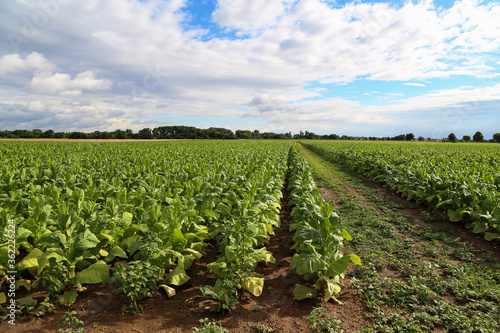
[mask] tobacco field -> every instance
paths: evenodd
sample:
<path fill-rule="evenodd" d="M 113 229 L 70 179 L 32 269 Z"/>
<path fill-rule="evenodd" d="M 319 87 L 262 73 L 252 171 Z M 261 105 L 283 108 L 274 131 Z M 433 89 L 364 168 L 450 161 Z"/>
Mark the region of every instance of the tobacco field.
<path fill-rule="evenodd" d="M 338 165 L 391 190 L 425 209 L 441 220 L 464 226 L 490 243 L 497 244 L 500 237 L 500 146 L 484 144 L 375 143 L 336 141 L 199 141 L 106 142 L 56 142 L 16 141 L 0 142 L 0 315 L 9 319 L 7 305 L 15 297 L 17 318 L 41 318 L 70 309 L 95 286 L 112 286 L 115 294 L 120 296 L 120 312 L 140 316 L 148 300 L 162 294 L 174 299 L 192 282 L 192 266 L 205 262 L 202 268 L 215 277 L 212 283 L 196 287 L 197 295 L 187 299 L 208 314 L 228 315 L 244 303 L 271 294 L 273 289 L 262 272 L 264 267 L 283 265 L 297 277 L 284 292 L 293 296 L 293 308 L 302 304 L 341 307 L 347 290 L 359 293 L 360 315 L 366 317 L 366 332 L 398 331 L 398 322 L 387 323 L 387 314 L 372 304 L 374 296 L 365 299 L 372 290 L 388 290 L 387 281 L 375 277 L 383 270 L 382 262 L 395 269 L 391 258 L 382 260 L 373 253 L 374 248 L 382 248 L 404 231 L 391 227 L 372 226 L 363 219 L 400 221 L 398 216 L 381 217 L 380 212 L 370 212 L 370 218 L 358 215 L 367 207 L 347 208 L 352 197 L 345 194 L 345 187 L 328 199 L 321 187 L 335 189 L 336 185 L 322 177 L 318 165 L 310 165 L 313 156 L 327 165 Z M 485 307 L 498 307 L 500 296 L 498 273 L 488 275 L 492 268 L 484 266 L 487 285 Z M 290 260 L 279 262 L 268 248 L 281 229 L 286 229 L 287 239 L 279 244 L 290 252 Z M 314 330 L 321 312 L 316 308 L 307 319 L 311 332 L 342 332 L 333 320 Z M 453 320 L 445 323 L 437 314 L 429 327 L 441 327 L 452 333 Z M 474 327 L 497 328 L 489 320 L 500 314 L 486 309 L 487 323 L 472 323 Z M 286 225 L 281 224 L 284 204 L 290 210 Z M 68 310 L 65 323 L 79 323 Z M 201 322 L 207 327 L 223 328 L 207 320 Z M 490 266 L 493 259 L 491 253 L 484 261 Z M 367 240 L 369 250 L 362 248 Z M 380 202 L 378 210 L 386 210 Z M 415 282 L 411 276 L 408 286 Z"/>

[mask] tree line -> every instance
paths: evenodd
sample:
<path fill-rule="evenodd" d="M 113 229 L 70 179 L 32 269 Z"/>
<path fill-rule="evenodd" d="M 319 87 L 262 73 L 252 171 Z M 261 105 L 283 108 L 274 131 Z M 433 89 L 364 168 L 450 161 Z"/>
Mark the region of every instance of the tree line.
<path fill-rule="evenodd" d="M 290 132 L 286 133 L 261 132 L 257 130 L 252 131 L 248 130 L 237 130 L 234 132 L 230 129 L 214 127 L 203 129 L 190 126 L 163 126 L 154 128 L 144 128 L 135 133 L 130 129 L 123 130 L 119 129 L 111 132 L 107 131 L 96 131 L 88 133 L 75 131 L 76 132 L 56 132 L 51 129 L 44 131 L 40 129 L 26 130 L 0 130 L 0 138 L 26 138 L 30 139 L 43 138 L 74 139 L 293 139 L 302 140 L 306 139 L 323 140 L 373 140 L 396 141 L 427 141 L 432 139 L 420 136 L 416 139 L 413 133 L 402 134 L 392 137 L 369 137 L 340 135 L 334 134 L 318 135 L 312 132 L 304 131 L 294 134 Z M 484 138 L 481 132 L 477 132 L 473 137 L 474 142 L 483 142 Z M 459 141 L 452 132 L 448 137 L 442 140 L 455 142 Z M 496 133 L 490 141 L 500 143 L 500 133 Z M 466 135 L 461 140 L 466 142 L 470 141 L 471 137 Z"/>

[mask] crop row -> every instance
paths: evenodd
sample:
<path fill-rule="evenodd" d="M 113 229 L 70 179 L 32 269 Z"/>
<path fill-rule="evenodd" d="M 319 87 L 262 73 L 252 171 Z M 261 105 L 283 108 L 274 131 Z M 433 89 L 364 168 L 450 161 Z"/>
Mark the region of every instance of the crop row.
<path fill-rule="evenodd" d="M 294 289 L 294 294 L 297 299 L 314 298 L 318 293 L 322 295 L 325 301 L 335 297 L 341 290 L 342 286 L 340 279 L 344 277 L 344 273 L 350 261 L 362 265 L 359 257 L 353 254 L 342 254 L 344 239 L 352 240 L 349 233 L 340 227 L 340 218 L 334 211 L 334 204 L 325 201 L 316 187 L 308 164 L 303 155 L 292 146 L 289 157 L 291 170 L 287 185 L 290 190 L 289 203 L 294 206 L 291 214 L 293 219 L 289 222 L 289 230 L 294 233 L 292 249 L 296 250 L 291 262 L 290 269 L 295 269 L 298 274 L 303 276 L 314 284 L 314 289 L 302 284 Z"/>
<path fill-rule="evenodd" d="M 343 142 L 303 142 L 304 146 L 333 162 L 339 163 L 372 179 L 386 184 L 409 198 L 414 199 L 446 213 L 451 221 L 456 222 L 463 221 L 472 228 L 475 233 L 483 233 L 486 240 L 500 239 L 500 150 L 498 145 L 462 144 L 385 143 Z"/>

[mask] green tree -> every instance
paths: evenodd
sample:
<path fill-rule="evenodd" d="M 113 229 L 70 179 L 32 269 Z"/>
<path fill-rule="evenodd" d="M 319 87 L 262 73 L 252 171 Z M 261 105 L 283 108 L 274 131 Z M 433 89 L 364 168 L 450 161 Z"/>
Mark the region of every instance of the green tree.
<path fill-rule="evenodd" d="M 473 138 L 474 142 L 482 142 L 484 138 L 483 134 L 479 131 L 478 131 L 474 134 Z"/>
<path fill-rule="evenodd" d="M 32 130 L 34 138 L 38 138 L 42 137 L 43 133 L 44 132 L 40 129 L 34 129 Z"/>
<path fill-rule="evenodd" d="M 412 141 L 415 137 L 416 136 L 412 133 L 407 133 L 409 134 L 406 134 L 405 140 L 408 141 Z"/>
<path fill-rule="evenodd" d="M 115 138 L 118 139 L 127 139 L 127 135 L 125 131 L 119 129 L 115 131 Z"/>
<path fill-rule="evenodd" d="M 500 133 L 495 133 L 493 136 L 493 141 L 499 143 L 500 143 Z"/>
<path fill-rule="evenodd" d="M 457 142 L 457 138 L 455 134 L 454 133 L 450 133 L 448 136 L 448 141 L 453 142 Z"/>
<path fill-rule="evenodd" d="M 52 129 L 48 129 L 50 130 L 45 131 L 42 136 L 42 138 L 53 138 L 55 137 L 55 133 Z"/>
<path fill-rule="evenodd" d="M 464 135 L 462 139 L 463 141 L 468 142 L 472 139 L 471 138 L 469 135 Z"/>
<path fill-rule="evenodd" d="M 141 139 L 152 139 L 153 137 L 152 130 L 149 128 L 142 128 L 138 133 L 138 137 Z"/>

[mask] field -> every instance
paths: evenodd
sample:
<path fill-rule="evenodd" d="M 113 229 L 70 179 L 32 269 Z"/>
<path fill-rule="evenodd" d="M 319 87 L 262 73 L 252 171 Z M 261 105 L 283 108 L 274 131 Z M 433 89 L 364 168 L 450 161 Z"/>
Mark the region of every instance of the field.
<path fill-rule="evenodd" d="M 161 331 L 166 332 L 211 332 L 209 327 L 217 322 L 231 332 L 341 332 L 440 331 L 459 332 L 500 331 L 500 252 L 497 245 L 500 232 L 499 145 L 397 143 L 252 141 L 53 142 L 5 141 L 0 142 L 0 274 L 8 276 L 0 286 L 0 301 L 5 319 L 0 328 L 9 331 L 56 331 L 61 328 L 91 332 Z M 7 307 L 14 298 L 16 307 L 12 311 Z M 7 323 L 15 317 L 16 327 Z"/>

